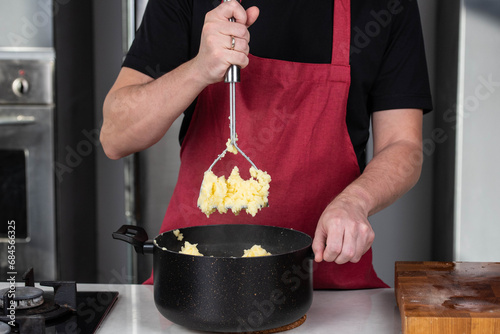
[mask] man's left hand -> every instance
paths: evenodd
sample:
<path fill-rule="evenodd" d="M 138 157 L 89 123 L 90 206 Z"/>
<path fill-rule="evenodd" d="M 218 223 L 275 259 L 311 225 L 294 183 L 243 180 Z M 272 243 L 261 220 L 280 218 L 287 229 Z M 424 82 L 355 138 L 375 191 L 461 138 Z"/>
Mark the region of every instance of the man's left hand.
<path fill-rule="evenodd" d="M 367 218 L 367 214 L 360 204 L 347 198 L 339 197 L 332 201 L 324 211 L 319 220 L 312 246 L 315 256 L 315 261 L 319 262 L 323 261 L 332 262 L 334 261 L 339 264 L 350 262 L 357 263 L 361 258 L 369 249 L 373 242 L 375 234 Z"/>

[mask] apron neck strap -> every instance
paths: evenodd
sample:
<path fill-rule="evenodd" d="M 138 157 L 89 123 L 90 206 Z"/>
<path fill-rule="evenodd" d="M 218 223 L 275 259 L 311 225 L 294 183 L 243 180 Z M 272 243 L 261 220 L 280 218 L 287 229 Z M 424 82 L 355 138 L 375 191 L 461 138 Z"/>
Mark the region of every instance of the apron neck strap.
<path fill-rule="evenodd" d="M 332 51 L 332 65 L 340 65 L 349 66 L 350 46 L 351 22 L 350 0 L 334 0 L 333 34 Z"/>

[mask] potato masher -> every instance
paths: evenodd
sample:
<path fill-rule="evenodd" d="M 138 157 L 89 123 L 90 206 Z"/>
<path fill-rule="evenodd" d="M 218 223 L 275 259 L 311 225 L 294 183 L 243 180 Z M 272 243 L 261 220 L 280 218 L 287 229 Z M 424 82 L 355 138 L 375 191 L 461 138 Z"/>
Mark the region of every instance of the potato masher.
<path fill-rule="evenodd" d="M 229 151 L 236 154 L 231 148 L 231 146 L 241 153 L 244 158 L 248 161 L 255 170 L 260 171 L 257 167 L 252 161 L 238 146 L 236 142 L 238 140 L 236 132 L 236 124 L 235 111 L 236 107 L 235 94 L 236 85 L 235 84 L 240 82 L 240 70 L 239 66 L 235 65 L 230 65 L 225 75 L 224 79 L 225 83 L 229 83 L 229 98 L 230 114 L 229 118 L 230 122 L 229 126 L 230 128 L 230 138 L 226 148 L 224 150 L 213 162 L 205 173 L 209 173 L 217 162 L 221 160 L 226 154 Z M 266 202 L 260 207 L 264 207 L 268 205 L 266 197 Z M 229 206 L 225 206 L 226 211 L 233 208 Z M 203 182 L 200 188 L 200 197 L 201 195 L 203 186 Z M 230 22 L 235 22 L 235 18 L 230 18 Z M 241 209 L 247 209 L 247 206 L 242 206 Z M 211 207 L 216 210 L 217 206 L 216 206 Z M 224 2 L 230 1 L 232 0 L 224 0 Z M 200 206 L 199 202 L 198 204 L 199 208 Z"/>

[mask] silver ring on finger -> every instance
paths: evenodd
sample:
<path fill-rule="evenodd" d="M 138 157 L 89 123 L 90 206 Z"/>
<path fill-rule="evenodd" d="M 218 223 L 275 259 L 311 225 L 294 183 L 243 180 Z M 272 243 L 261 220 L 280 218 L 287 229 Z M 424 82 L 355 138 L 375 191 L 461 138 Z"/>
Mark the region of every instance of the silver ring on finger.
<path fill-rule="evenodd" d="M 229 49 L 234 50 L 235 48 L 235 40 L 234 36 L 231 36 L 231 48 Z"/>

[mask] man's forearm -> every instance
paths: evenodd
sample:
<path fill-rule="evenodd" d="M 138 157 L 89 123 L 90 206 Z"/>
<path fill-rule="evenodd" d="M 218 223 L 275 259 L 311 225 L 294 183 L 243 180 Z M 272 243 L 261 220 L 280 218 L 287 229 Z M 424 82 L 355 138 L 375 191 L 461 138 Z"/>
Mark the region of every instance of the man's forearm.
<path fill-rule="evenodd" d="M 415 185 L 420 176 L 422 165 L 422 148 L 419 144 L 409 141 L 399 141 L 390 144 L 378 153 L 367 165 L 362 175 L 347 187 L 338 197 L 339 200 L 353 200 L 358 202 L 362 207 L 367 216 L 373 215 L 393 203 Z"/>

